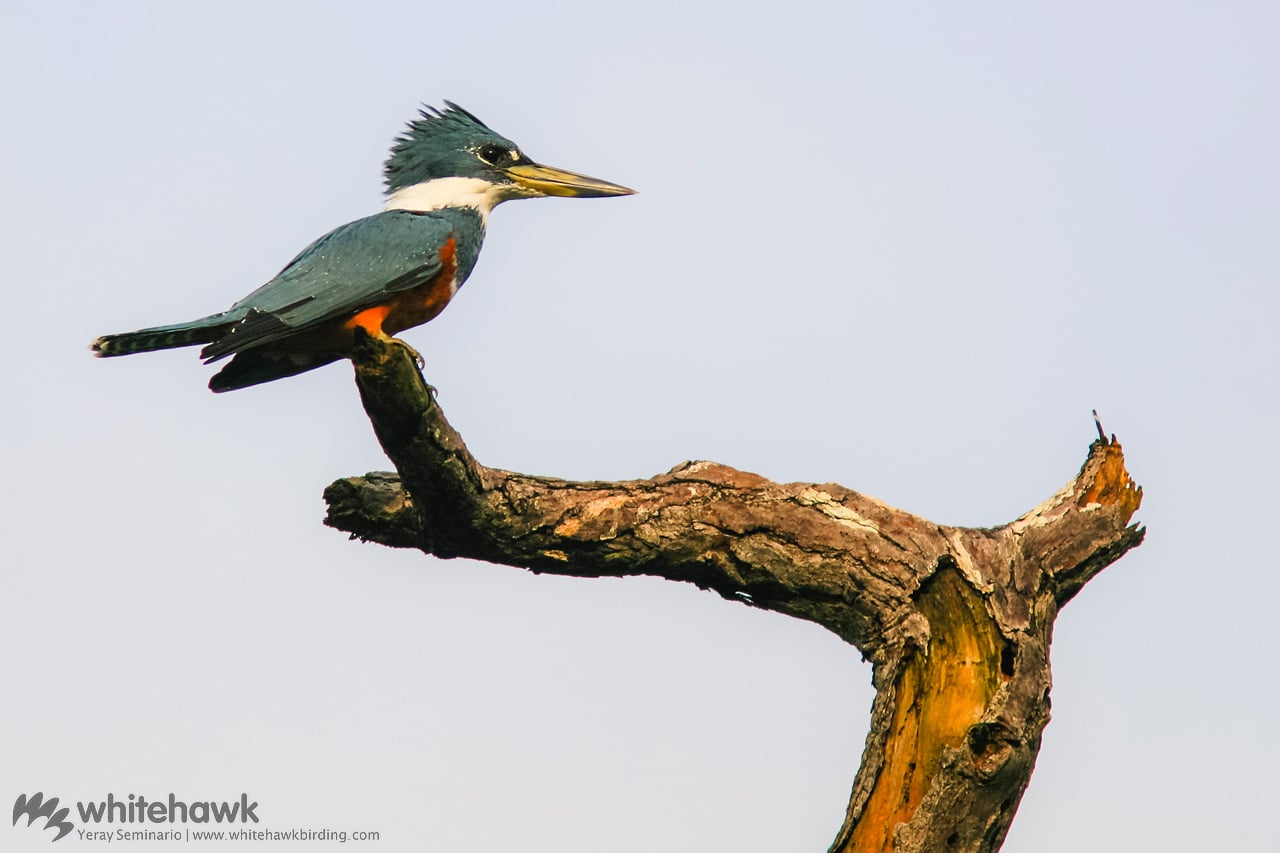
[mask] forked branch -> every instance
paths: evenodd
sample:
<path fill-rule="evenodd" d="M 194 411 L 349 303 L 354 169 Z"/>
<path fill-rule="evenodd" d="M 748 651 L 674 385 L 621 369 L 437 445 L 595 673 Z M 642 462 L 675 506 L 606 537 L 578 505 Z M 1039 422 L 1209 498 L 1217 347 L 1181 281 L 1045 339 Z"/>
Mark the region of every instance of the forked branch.
<path fill-rule="evenodd" d="M 1112 438 L 1095 440 L 1079 473 L 1053 497 L 1016 520 L 995 529 L 941 526 L 835 484 L 778 484 L 713 462 L 688 462 L 651 479 L 619 482 L 575 482 L 486 468 L 475 459 L 447 420 L 408 353 L 397 346 L 368 338 L 356 356 L 357 385 L 376 434 L 399 474 L 377 473 L 336 481 L 324 493 L 330 508 L 326 523 L 360 538 L 446 557 L 466 557 L 544 572 L 585 577 L 651 575 L 689 582 L 727 598 L 819 623 L 859 649 L 874 664 L 872 724 L 845 820 L 832 851 L 991 851 L 999 848 L 1028 781 L 1048 717 L 1049 643 L 1056 612 L 1093 576 L 1143 540 L 1144 529 L 1129 524 L 1142 495 L 1125 470 L 1121 446 Z"/>

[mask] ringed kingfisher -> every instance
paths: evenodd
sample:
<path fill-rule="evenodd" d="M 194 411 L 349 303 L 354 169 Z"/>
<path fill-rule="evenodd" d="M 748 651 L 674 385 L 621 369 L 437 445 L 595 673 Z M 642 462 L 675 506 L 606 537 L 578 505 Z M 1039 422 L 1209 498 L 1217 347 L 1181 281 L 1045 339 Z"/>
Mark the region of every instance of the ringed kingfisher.
<path fill-rule="evenodd" d="M 490 211 L 505 200 L 551 196 L 596 197 L 629 195 L 635 191 L 620 185 L 535 163 L 516 145 L 460 106 L 445 100 L 445 110 L 426 107 L 395 140 L 384 167 L 387 201 L 385 210 L 334 229 L 308 246 L 271 280 L 221 313 L 182 323 L 99 337 L 90 346 L 95 355 L 105 357 L 199 345 L 206 363 L 233 356 L 208 385 L 215 392 L 233 390 L 305 372 L 352 354 L 356 327 L 382 340 L 432 319 L 442 311 L 475 267 Z"/>

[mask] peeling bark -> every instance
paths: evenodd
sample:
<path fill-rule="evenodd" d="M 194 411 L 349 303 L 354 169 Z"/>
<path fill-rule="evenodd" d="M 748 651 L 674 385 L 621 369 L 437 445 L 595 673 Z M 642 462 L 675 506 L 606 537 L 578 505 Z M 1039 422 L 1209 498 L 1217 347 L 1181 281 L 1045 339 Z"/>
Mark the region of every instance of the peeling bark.
<path fill-rule="evenodd" d="M 463 557 L 577 577 L 651 575 L 692 583 L 731 599 L 819 623 L 858 648 L 873 665 L 874 699 L 871 726 L 843 825 L 831 851 L 994 851 L 1000 847 L 1031 774 L 1049 712 L 1049 644 L 1057 611 L 1092 577 L 1142 541 L 1145 530 L 1129 522 L 1142 500 L 1114 437 L 1095 440 L 1079 473 L 1050 499 L 1008 524 L 991 529 L 938 525 L 836 484 L 782 484 L 711 462 L 687 462 L 650 479 L 616 482 L 575 482 L 487 468 L 473 458 L 402 347 L 367 338 L 356 355 L 357 383 L 368 415 L 398 474 L 378 473 L 336 481 L 326 490 L 327 524 L 362 539 L 450 558 Z"/>

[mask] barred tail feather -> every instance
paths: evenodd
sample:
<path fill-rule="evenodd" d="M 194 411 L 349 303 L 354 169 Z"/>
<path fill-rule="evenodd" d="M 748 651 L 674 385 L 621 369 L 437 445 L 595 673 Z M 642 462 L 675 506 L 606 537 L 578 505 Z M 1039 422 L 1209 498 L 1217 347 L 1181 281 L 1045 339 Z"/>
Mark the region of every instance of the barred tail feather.
<path fill-rule="evenodd" d="M 97 357 L 113 357 L 151 351 L 191 346 L 210 343 L 223 335 L 232 324 L 220 317 L 215 320 L 210 318 L 183 324 L 145 329 L 133 332 L 105 335 L 94 340 L 90 345 L 91 350 Z"/>

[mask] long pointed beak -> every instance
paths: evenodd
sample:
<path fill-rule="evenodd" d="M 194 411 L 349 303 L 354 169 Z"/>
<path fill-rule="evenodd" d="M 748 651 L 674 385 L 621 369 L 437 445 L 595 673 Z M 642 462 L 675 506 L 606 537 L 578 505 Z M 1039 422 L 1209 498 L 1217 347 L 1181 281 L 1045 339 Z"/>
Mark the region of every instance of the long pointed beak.
<path fill-rule="evenodd" d="M 505 170 L 519 184 L 544 195 L 568 197 L 599 197 L 620 196 L 634 194 L 635 190 L 620 185 L 575 173 L 533 163 L 525 163 L 511 166 Z"/>

